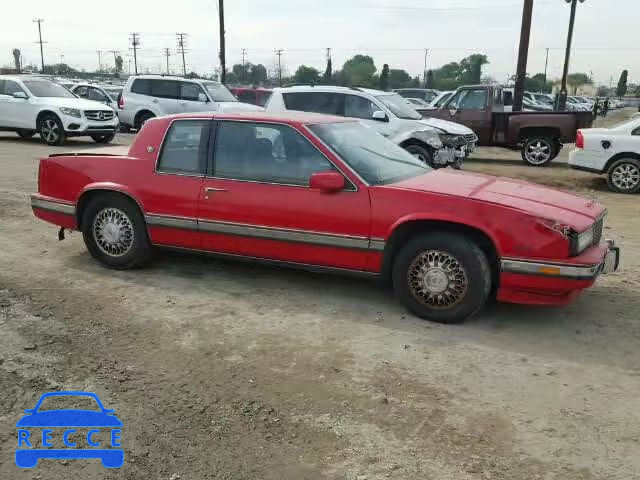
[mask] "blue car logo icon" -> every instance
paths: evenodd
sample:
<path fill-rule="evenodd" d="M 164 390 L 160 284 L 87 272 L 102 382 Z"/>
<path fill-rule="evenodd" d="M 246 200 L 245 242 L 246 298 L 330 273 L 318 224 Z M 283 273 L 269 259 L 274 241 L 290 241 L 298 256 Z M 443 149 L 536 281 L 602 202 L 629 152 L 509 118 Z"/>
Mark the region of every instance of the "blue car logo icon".
<path fill-rule="evenodd" d="M 120 468 L 124 461 L 124 454 L 120 444 L 122 423 L 114 414 L 114 410 L 105 408 L 96 393 L 77 391 L 45 392 L 40 398 L 34 408 L 25 410 L 26 415 L 17 422 L 18 432 L 18 447 L 15 452 L 15 462 L 18 467 L 29 468 L 35 467 L 39 459 L 84 459 L 99 458 L 105 468 Z M 94 399 L 101 411 L 77 409 L 60 409 L 39 411 L 45 398 L 61 396 L 89 397 Z M 41 448 L 34 447 L 40 438 L 41 431 Z M 108 443 L 103 437 L 108 434 Z M 61 445 L 68 448 L 53 448 Z M 86 439 L 87 448 L 83 448 Z M 107 444 L 110 448 L 104 448 Z"/>

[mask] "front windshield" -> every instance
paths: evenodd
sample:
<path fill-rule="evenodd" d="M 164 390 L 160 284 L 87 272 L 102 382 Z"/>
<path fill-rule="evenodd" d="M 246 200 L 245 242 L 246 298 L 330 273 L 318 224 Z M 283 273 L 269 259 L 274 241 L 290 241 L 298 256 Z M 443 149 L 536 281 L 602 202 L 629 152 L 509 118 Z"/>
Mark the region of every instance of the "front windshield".
<path fill-rule="evenodd" d="M 613 129 L 636 129 L 634 128 L 640 126 L 640 118 L 634 118 L 630 119 L 627 119 L 608 128 Z"/>
<path fill-rule="evenodd" d="M 60 84 L 46 80 L 39 79 L 37 80 L 24 80 L 24 84 L 34 97 L 49 97 L 72 98 L 76 98 L 76 96 Z"/>
<path fill-rule="evenodd" d="M 204 82 L 203 84 L 215 102 L 238 102 L 237 98 L 222 84 L 218 83 L 210 82 Z"/>
<path fill-rule="evenodd" d="M 405 99 L 396 93 L 390 94 L 379 95 L 375 97 L 377 99 L 385 105 L 395 115 L 399 118 L 404 119 L 419 120 L 423 117 L 409 105 L 407 104 Z"/>
<path fill-rule="evenodd" d="M 437 108 L 441 107 L 451 96 L 453 93 L 454 92 L 451 92 L 443 94 L 439 99 L 438 99 L 434 105 Z"/>
<path fill-rule="evenodd" d="M 404 150 L 370 128 L 358 122 L 345 122 L 310 125 L 309 129 L 334 151 L 363 179 L 371 185 L 380 185 L 392 183 L 424 174 L 433 170 Z"/>

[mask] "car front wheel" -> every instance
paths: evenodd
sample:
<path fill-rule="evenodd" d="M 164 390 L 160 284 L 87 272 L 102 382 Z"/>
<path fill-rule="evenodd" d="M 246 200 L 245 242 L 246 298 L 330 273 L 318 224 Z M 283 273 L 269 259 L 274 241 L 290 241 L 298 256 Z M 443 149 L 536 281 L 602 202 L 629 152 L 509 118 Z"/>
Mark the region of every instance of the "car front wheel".
<path fill-rule="evenodd" d="M 52 114 L 48 114 L 41 119 L 39 127 L 39 133 L 42 140 L 47 144 L 53 146 L 57 146 L 62 145 L 65 141 L 66 137 L 63 125 L 59 118 Z"/>
<path fill-rule="evenodd" d="M 145 222 L 142 214 L 136 205 L 128 199 L 118 194 L 104 194 L 93 198 L 87 206 L 82 215 L 82 229 L 84 241 L 91 255 L 100 262 L 112 268 L 121 269 L 135 268 L 149 258 L 152 250 Z"/>
<path fill-rule="evenodd" d="M 423 163 L 433 168 L 436 168 L 433 161 L 433 156 L 431 152 L 425 147 L 421 145 L 417 144 L 410 144 L 403 147 L 406 151 L 415 157 Z"/>
<path fill-rule="evenodd" d="M 607 182 L 609 189 L 618 193 L 632 194 L 640 192 L 640 161 L 633 158 L 625 158 L 615 161 L 609 168 L 607 174 Z"/>
<path fill-rule="evenodd" d="M 478 312 L 485 304 L 491 291 L 492 277 L 490 266 L 486 256 L 476 244 L 460 235 L 446 232 L 436 232 L 417 236 L 403 246 L 395 259 L 392 273 L 394 290 L 399 300 L 412 312 L 419 317 L 436 322 L 447 323 L 461 322 Z"/>

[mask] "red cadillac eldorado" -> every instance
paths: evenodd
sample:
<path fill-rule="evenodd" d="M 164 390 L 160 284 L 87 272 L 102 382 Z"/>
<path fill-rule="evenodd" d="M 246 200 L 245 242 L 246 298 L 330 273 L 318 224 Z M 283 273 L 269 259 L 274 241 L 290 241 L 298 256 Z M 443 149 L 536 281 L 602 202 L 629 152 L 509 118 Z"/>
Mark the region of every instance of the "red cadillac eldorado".
<path fill-rule="evenodd" d="M 440 322 L 460 321 L 479 311 L 491 297 L 500 301 L 538 305 L 563 305 L 573 300 L 602 274 L 618 268 L 619 249 L 602 238 L 605 210 L 601 205 L 574 195 L 520 181 L 442 169 L 434 170 L 362 124 L 348 119 L 310 114 L 190 114 L 150 119 L 136 137 L 127 154 L 86 153 L 54 154 L 40 161 L 38 193 L 31 196 L 34 215 L 59 227 L 62 238 L 66 229 L 80 230 L 90 254 L 108 267 L 123 269 L 142 265 L 157 247 L 168 247 L 328 271 L 357 273 L 391 279 L 398 299 L 419 317 Z"/>

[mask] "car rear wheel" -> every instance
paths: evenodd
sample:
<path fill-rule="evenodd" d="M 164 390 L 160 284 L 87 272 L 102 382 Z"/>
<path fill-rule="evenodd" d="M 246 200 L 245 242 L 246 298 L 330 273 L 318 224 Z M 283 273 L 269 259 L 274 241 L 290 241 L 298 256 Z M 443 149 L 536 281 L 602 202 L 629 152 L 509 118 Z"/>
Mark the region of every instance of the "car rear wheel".
<path fill-rule="evenodd" d="M 19 129 L 18 131 L 17 129 L 17 134 L 23 139 L 28 139 L 33 137 L 33 136 L 36 132 L 35 130 L 23 129 Z"/>
<path fill-rule="evenodd" d="M 91 137 L 94 141 L 95 142 L 101 144 L 106 144 L 111 142 L 115 137 L 115 133 L 107 135 L 91 135 Z"/>
<path fill-rule="evenodd" d="M 144 125 L 148 120 L 155 117 L 152 113 L 148 112 L 143 112 L 137 116 L 135 123 L 135 128 L 139 131 Z"/>
<path fill-rule="evenodd" d="M 432 321 L 443 323 L 461 322 L 478 312 L 485 304 L 491 291 L 492 279 L 490 265 L 483 251 L 473 242 L 460 235 L 446 232 L 436 232 L 415 237 L 402 247 L 395 259 L 392 274 L 394 289 L 397 297 L 409 310 L 419 317 Z"/>
<path fill-rule="evenodd" d="M 552 138 L 543 136 L 537 136 L 525 140 L 521 152 L 522 158 L 528 165 L 535 166 L 545 166 L 551 162 L 557 155 L 556 141 Z"/>
<path fill-rule="evenodd" d="M 640 192 L 640 161 L 633 158 L 625 158 L 615 161 L 609 168 L 607 174 L 607 183 L 610 190 L 619 193 L 632 194 Z"/>
<path fill-rule="evenodd" d="M 403 147 L 406 151 L 415 157 L 423 163 L 433 168 L 437 168 L 436 167 L 433 162 L 433 156 L 431 152 L 425 147 L 421 145 L 417 144 L 410 144 Z"/>
<path fill-rule="evenodd" d="M 121 269 L 135 268 L 140 265 L 150 257 L 152 249 L 143 215 L 134 203 L 121 195 L 117 194 L 103 194 L 91 199 L 82 216 L 82 229 L 84 241 L 91 255 L 100 262 L 112 268 Z"/>
<path fill-rule="evenodd" d="M 47 114 L 41 120 L 39 126 L 39 133 L 42 140 L 47 144 L 53 146 L 57 146 L 62 145 L 65 141 L 66 137 L 63 125 L 59 118 L 52 114 Z"/>

